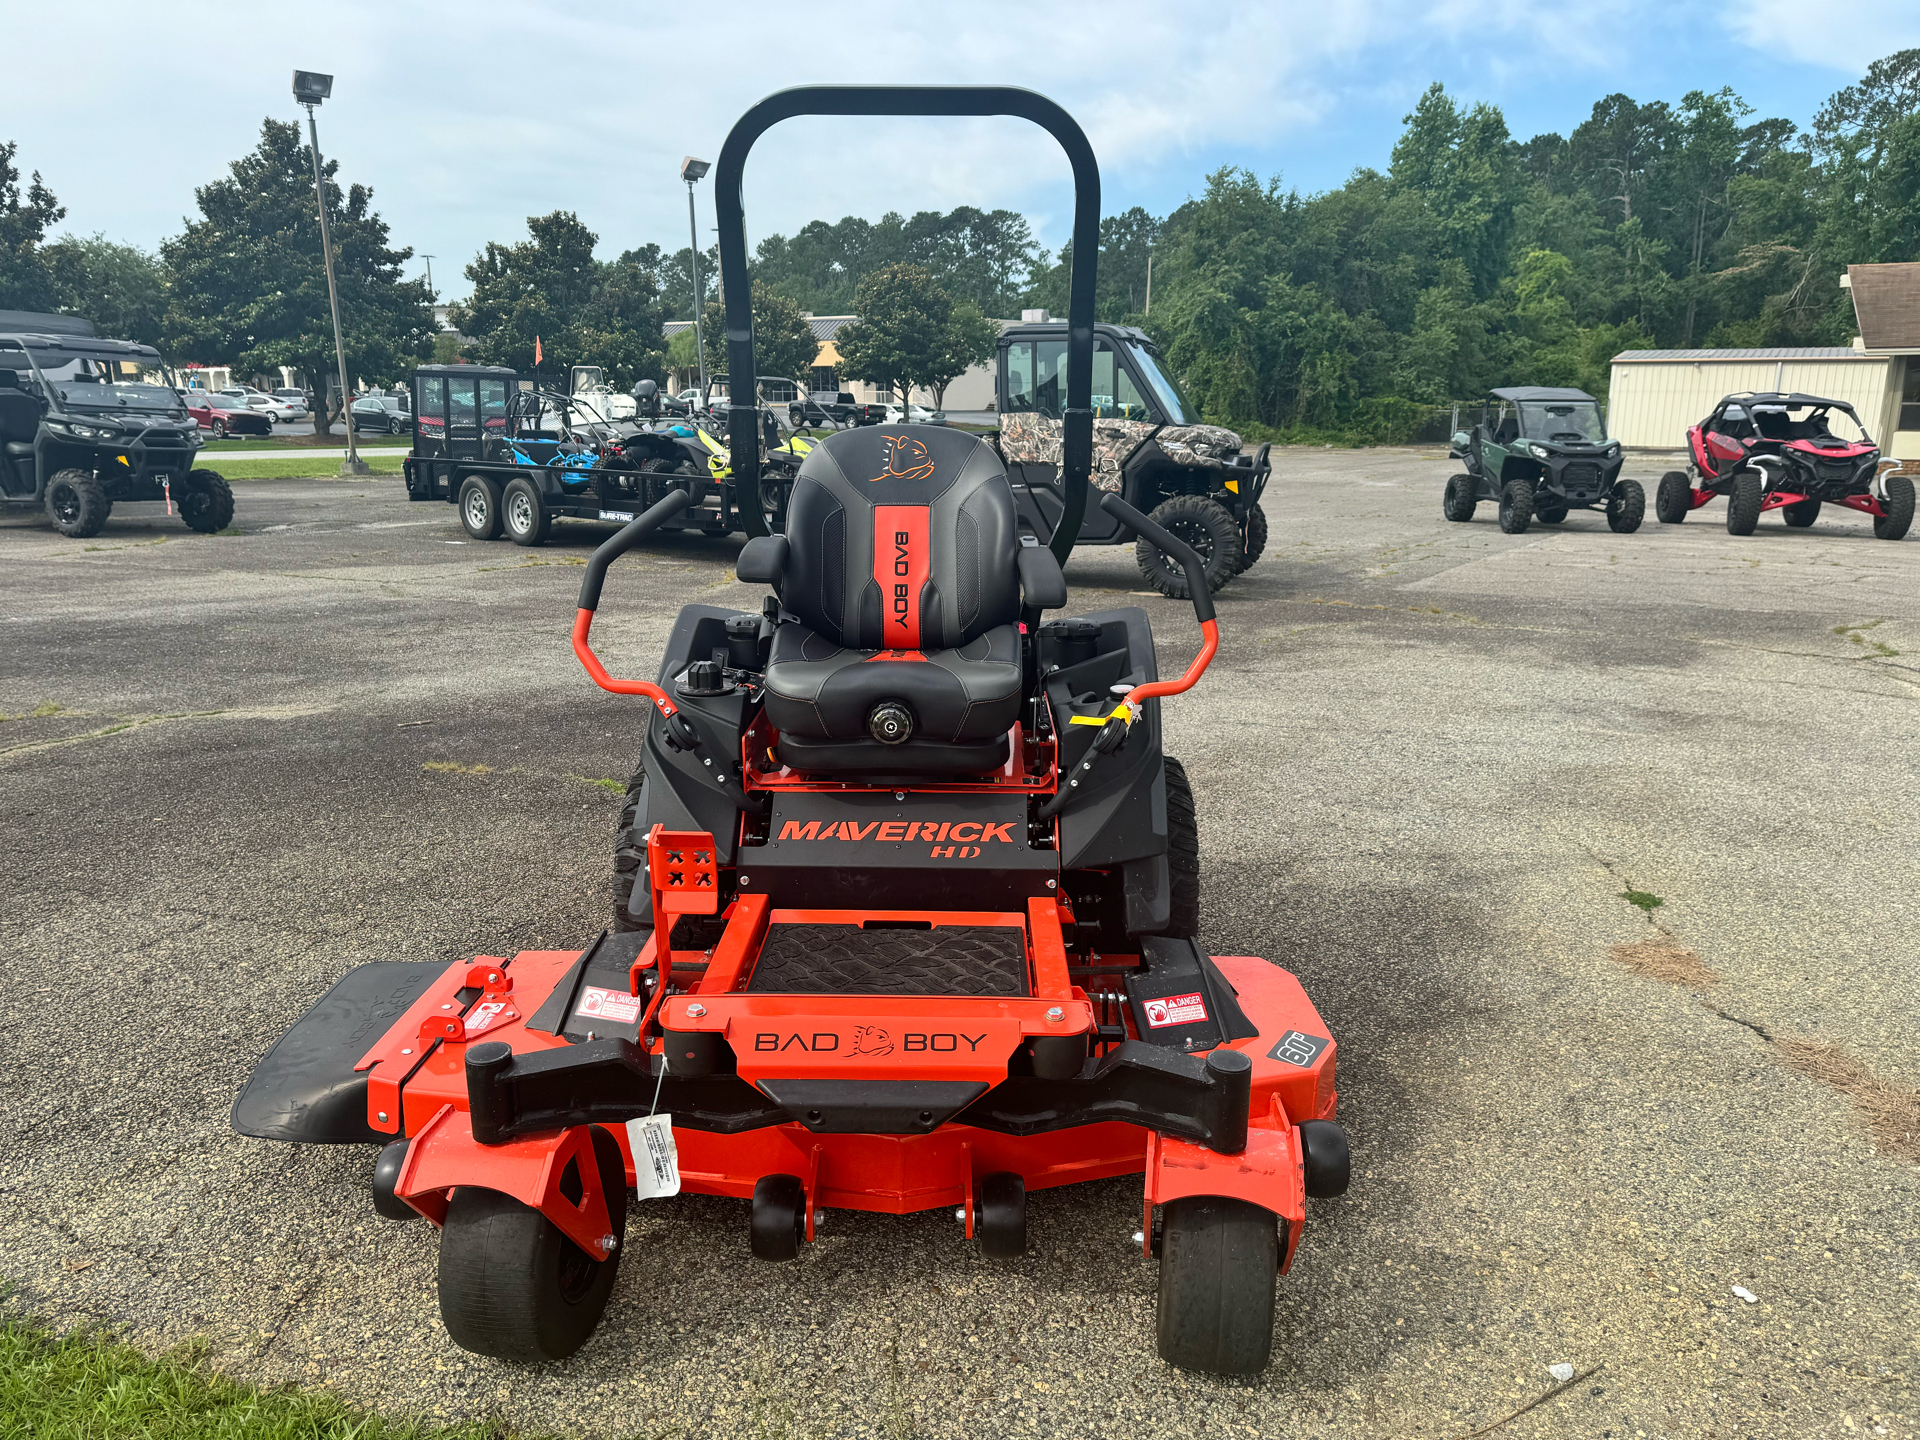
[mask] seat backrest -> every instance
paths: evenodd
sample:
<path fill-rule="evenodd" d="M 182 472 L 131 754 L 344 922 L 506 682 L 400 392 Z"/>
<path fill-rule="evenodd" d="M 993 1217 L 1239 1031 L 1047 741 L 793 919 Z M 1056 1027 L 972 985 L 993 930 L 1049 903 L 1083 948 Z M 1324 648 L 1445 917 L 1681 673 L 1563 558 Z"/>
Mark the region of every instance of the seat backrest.
<path fill-rule="evenodd" d="M 42 406 L 38 398 L 18 388 L 17 372 L 0 369 L 0 441 L 19 443 L 32 442 L 36 437 L 42 413 Z"/>
<path fill-rule="evenodd" d="M 986 442 L 970 433 L 938 426 L 902 425 L 839 431 L 812 449 L 792 485 L 786 525 L 789 553 L 781 584 L 781 601 L 812 630 L 846 648 L 931 650 L 957 647 L 1019 617 L 1017 558 L 1019 540 L 1013 495 L 1000 458 Z"/>

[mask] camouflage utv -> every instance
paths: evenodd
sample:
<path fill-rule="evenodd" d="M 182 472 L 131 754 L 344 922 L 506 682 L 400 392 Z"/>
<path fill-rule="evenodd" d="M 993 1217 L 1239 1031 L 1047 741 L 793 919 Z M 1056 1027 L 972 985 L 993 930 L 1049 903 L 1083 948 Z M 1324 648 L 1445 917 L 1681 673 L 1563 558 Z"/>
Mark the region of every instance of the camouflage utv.
<path fill-rule="evenodd" d="M 1209 590 L 1216 590 L 1257 561 L 1266 542 L 1267 522 L 1259 502 L 1271 470 L 1266 444 L 1249 457 L 1235 432 L 1198 422 L 1198 412 L 1181 397 L 1152 341 L 1138 329 L 1097 324 L 1093 376 L 1094 488 L 1114 492 L 1193 547 L 1206 562 Z M 1001 419 L 998 441 L 1024 527 L 1043 537 L 1051 533 L 1064 511 L 1061 471 L 1067 332 L 1066 322 L 1029 322 L 1006 329 L 998 343 L 997 401 Z M 1143 538 L 1135 542 L 1136 560 L 1147 582 L 1166 596 L 1186 599 L 1189 590 L 1180 566 Z M 1130 533 L 1096 504 L 1088 506 L 1077 544 L 1122 544 Z"/>

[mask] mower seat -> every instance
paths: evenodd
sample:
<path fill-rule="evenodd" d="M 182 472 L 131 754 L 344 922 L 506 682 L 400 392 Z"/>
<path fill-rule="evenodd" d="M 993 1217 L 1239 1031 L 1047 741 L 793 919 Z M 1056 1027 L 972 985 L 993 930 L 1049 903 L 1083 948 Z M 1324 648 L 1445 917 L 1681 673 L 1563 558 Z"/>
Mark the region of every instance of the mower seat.
<path fill-rule="evenodd" d="M 779 732 L 782 762 L 812 773 L 982 774 L 1006 763 L 1006 736 L 1018 718 L 1022 696 L 1020 541 L 1011 487 L 997 452 L 973 434 L 939 427 L 909 425 L 838 431 L 815 446 L 801 466 L 789 496 L 784 558 L 774 579 L 783 610 L 764 674 L 766 712 Z"/>

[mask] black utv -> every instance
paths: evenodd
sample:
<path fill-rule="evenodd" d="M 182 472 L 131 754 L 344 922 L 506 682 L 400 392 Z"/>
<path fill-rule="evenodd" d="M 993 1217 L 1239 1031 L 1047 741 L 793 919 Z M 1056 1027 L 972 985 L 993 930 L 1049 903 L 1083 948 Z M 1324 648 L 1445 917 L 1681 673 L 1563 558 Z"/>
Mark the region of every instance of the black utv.
<path fill-rule="evenodd" d="M 1442 509 L 1449 522 L 1472 520 L 1478 501 L 1496 500 L 1501 528 L 1508 534 L 1523 533 L 1534 518 L 1551 525 L 1563 521 L 1571 509 L 1603 508 L 1611 531 L 1630 534 L 1641 525 L 1646 500 L 1640 483 L 1619 478 L 1624 459 L 1619 443 L 1608 440 L 1597 400 L 1584 392 L 1571 388 L 1519 387 L 1492 390 L 1472 431 L 1455 430 L 1449 456 L 1464 462 L 1466 471 L 1448 479 Z"/>
<path fill-rule="evenodd" d="M 0 313 L 0 506 L 45 508 L 56 531 L 80 539 L 100 533 L 115 502 L 167 501 L 190 529 L 211 534 L 231 525 L 234 502 L 228 483 L 215 471 L 193 466 L 203 442 L 198 426 L 172 384 L 146 378 L 165 371 L 158 352 L 141 344 L 95 337 L 91 323 L 71 317 Z"/>

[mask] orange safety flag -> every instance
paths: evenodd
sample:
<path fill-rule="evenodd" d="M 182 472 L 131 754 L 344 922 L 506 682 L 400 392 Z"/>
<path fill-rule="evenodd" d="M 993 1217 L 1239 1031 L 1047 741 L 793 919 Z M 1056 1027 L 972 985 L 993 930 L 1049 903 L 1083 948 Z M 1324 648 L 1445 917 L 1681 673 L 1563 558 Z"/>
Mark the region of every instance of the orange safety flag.
<path fill-rule="evenodd" d="M 534 352 L 534 356 L 537 368 L 541 364 L 543 359 L 541 341 L 540 337 L 537 334 Z"/>

